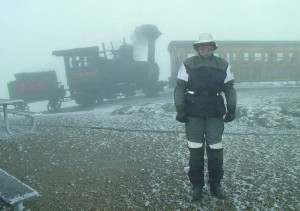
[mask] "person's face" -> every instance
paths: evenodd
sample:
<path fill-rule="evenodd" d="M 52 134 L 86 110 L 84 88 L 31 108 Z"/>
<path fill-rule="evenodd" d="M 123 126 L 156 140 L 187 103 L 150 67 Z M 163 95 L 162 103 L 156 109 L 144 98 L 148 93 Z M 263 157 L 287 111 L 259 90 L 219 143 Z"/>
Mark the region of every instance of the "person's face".
<path fill-rule="evenodd" d="M 212 43 L 202 43 L 204 44 L 200 44 L 199 47 L 199 51 L 200 55 L 204 57 L 205 58 L 206 58 L 210 57 L 213 52 L 215 48 L 214 44 Z"/>

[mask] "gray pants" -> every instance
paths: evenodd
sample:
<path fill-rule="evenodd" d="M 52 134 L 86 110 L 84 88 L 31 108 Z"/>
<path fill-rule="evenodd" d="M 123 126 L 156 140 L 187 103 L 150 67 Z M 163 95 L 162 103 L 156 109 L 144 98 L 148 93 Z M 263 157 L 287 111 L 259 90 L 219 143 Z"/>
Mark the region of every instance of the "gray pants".
<path fill-rule="evenodd" d="M 188 148 L 190 152 L 189 167 L 189 171 L 188 173 L 189 179 L 193 186 L 193 188 L 200 187 L 201 189 L 204 185 L 204 149 L 206 144 L 208 163 L 209 179 L 210 187 L 213 188 L 221 186 L 221 182 L 224 173 L 223 168 L 223 154 L 222 137 L 224 129 L 224 123 L 222 118 L 202 118 L 188 117 L 188 120 L 185 124 L 186 131 L 186 135 L 188 140 Z"/>
<path fill-rule="evenodd" d="M 224 123 L 222 118 L 204 118 L 192 117 L 188 117 L 188 121 L 185 124 L 186 135 L 187 137 L 188 143 L 188 147 L 191 148 L 198 148 L 202 147 L 205 142 L 212 149 L 221 149 L 223 148 L 222 143 L 222 137 L 224 130 Z"/>

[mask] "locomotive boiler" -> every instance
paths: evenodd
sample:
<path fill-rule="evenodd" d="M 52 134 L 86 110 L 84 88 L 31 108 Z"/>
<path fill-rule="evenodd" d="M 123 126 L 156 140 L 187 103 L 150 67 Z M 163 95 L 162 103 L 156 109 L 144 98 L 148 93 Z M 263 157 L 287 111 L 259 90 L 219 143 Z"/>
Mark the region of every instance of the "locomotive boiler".
<path fill-rule="evenodd" d="M 160 89 L 159 84 L 159 68 L 155 60 L 155 41 L 162 33 L 153 25 L 143 25 L 135 28 L 135 32 L 145 37 L 148 42 L 148 61 L 136 61 L 133 57 L 134 47 L 124 42 L 117 50 L 112 49 L 113 57 L 108 59 L 104 44 L 101 52 L 98 46 L 70 49 L 66 50 L 54 51 L 51 55 L 58 56 L 62 56 L 64 60 L 67 82 L 69 89 L 71 99 L 74 99 L 77 104 L 86 105 L 91 105 L 102 102 L 105 99 L 115 99 L 119 94 L 126 96 L 126 97 L 135 95 L 138 92 L 143 92 L 147 97 L 151 97 L 157 95 Z"/>

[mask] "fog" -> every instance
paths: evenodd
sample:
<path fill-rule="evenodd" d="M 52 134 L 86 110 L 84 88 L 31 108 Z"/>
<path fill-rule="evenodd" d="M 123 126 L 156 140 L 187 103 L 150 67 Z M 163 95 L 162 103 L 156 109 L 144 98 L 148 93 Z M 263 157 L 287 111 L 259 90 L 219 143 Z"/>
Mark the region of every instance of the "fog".
<path fill-rule="evenodd" d="M 267 0 L 263 1 L 259 0 L 246 1 L 234 0 L 218 0 L 214 1 L 192 0 L 187 1 L 175 0 L 129 0 L 125 1 L 117 0 L 104 1 L 100 0 L 45 0 L 41 1 L 33 0 L 22 1 L 18 0 L 3 0 L 1 4 L 0 11 L 1 41 L 0 55 L 1 59 L 1 72 L 0 83 L 1 93 L 0 98 L 8 98 L 7 83 L 15 79 L 14 74 L 24 72 L 46 71 L 51 69 L 56 71 L 59 81 L 66 85 L 66 81 L 63 62 L 62 58 L 52 56 L 52 51 L 82 47 L 97 46 L 101 47 L 102 43 L 106 44 L 107 49 L 110 49 L 110 41 L 114 43 L 116 47 L 121 43 L 124 37 L 129 44 L 132 33 L 136 26 L 144 24 L 155 24 L 162 33 L 156 43 L 156 60 L 161 70 L 160 80 L 166 80 L 169 76 L 169 55 L 167 49 L 169 42 L 173 40 L 196 40 L 199 34 L 205 32 L 211 32 L 216 40 L 299 40 L 300 31 L 296 24 L 299 19 L 299 10 L 300 2 L 296 0 L 279 1 Z M 138 59 L 147 59 L 145 55 Z"/>

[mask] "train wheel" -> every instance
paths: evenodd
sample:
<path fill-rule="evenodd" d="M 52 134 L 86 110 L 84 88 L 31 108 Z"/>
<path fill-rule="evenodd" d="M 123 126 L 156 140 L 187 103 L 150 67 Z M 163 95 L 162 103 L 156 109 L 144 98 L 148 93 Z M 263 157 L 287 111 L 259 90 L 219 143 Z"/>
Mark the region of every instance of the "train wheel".
<path fill-rule="evenodd" d="M 102 98 L 104 97 L 98 97 L 97 100 L 97 104 L 102 104 L 104 99 Z"/>
<path fill-rule="evenodd" d="M 58 111 L 61 107 L 62 102 L 60 99 L 58 100 L 54 103 L 54 102 L 49 101 L 47 105 L 47 110 L 50 112 L 54 112 Z"/>
<path fill-rule="evenodd" d="M 158 91 L 156 90 L 145 90 L 144 92 L 146 97 L 154 97 L 158 96 Z"/>
<path fill-rule="evenodd" d="M 29 107 L 27 103 L 23 102 L 25 103 L 19 103 L 15 105 L 15 109 L 25 111 L 29 111 Z"/>
<path fill-rule="evenodd" d="M 135 95 L 135 92 L 130 90 L 131 91 L 125 91 L 123 94 L 127 97 L 131 97 Z"/>
<path fill-rule="evenodd" d="M 158 96 L 158 91 L 159 93 L 157 85 L 155 86 L 150 86 L 145 89 L 144 88 L 144 93 L 146 97 L 154 97 Z"/>
<path fill-rule="evenodd" d="M 122 94 L 126 97 L 131 97 L 135 95 L 135 93 L 136 95 L 135 90 L 137 90 L 137 85 L 134 83 L 127 83 L 122 87 L 120 87 L 122 91 Z"/>
<path fill-rule="evenodd" d="M 82 106 L 86 107 L 90 106 L 94 106 L 96 104 L 96 100 L 93 98 L 87 98 L 83 101 L 82 102 Z"/>
<path fill-rule="evenodd" d="M 47 105 L 47 109 L 50 113 L 50 111 L 53 111 L 53 109 L 49 101 Z"/>
<path fill-rule="evenodd" d="M 24 106 L 24 111 L 25 111 L 29 112 L 29 108 L 28 104 L 25 103 Z"/>

